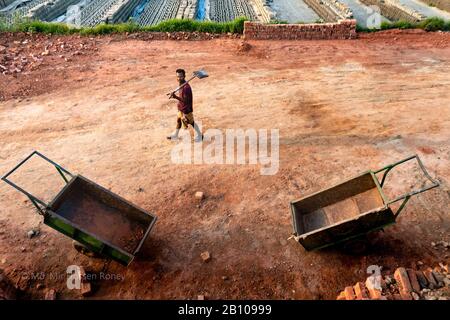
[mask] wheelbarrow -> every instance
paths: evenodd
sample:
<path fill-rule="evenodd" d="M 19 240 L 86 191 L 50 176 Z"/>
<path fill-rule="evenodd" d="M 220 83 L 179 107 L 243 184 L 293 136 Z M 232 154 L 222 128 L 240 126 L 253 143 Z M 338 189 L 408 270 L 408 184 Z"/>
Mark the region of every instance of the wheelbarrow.
<path fill-rule="evenodd" d="M 128 266 L 142 247 L 157 219 L 155 215 L 147 212 L 92 181 L 80 175 L 74 175 L 59 165 L 38 152 L 34 151 L 5 175 L 1 179 L 27 196 L 43 217 L 45 224 L 78 242 L 93 252 L 118 262 L 123 265 Z M 47 203 L 31 194 L 8 179 L 8 177 L 27 161 L 35 155 L 40 157 L 54 166 L 66 184 L 58 193 L 51 202 Z"/>
<path fill-rule="evenodd" d="M 439 182 L 435 181 L 428 173 L 418 155 L 414 155 L 375 171 L 370 170 L 350 179 L 297 200 L 291 201 L 290 206 L 294 232 L 293 237 L 307 250 L 316 250 L 358 239 L 374 231 L 381 230 L 390 225 L 394 224 L 398 216 L 412 196 L 439 186 Z M 390 201 L 382 190 L 387 174 L 397 165 L 416 159 L 425 176 L 432 184 L 421 189 L 404 194 Z M 390 206 L 400 200 L 404 200 L 394 214 Z M 380 182 L 376 174 L 383 174 Z"/>

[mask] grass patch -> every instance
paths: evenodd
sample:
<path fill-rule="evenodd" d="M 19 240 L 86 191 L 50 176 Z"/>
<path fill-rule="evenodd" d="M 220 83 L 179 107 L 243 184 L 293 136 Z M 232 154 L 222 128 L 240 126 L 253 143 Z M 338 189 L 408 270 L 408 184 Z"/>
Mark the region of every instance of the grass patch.
<path fill-rule="evenodd" d="M 413 23 L 406 21 L 401 20 L 393 22 L 387 22 L 385 21 L 381 23 L 380 29 L 370 28 L 371 29 L 357 25 L 357 32 L 372 32 L 380 30 L 397 29 L 422 29 L 426 31 L 450 31 L 450 21 L 446 21 L 440 18 L 432 17 L 433 18 L 428 18 L 422 21 L 417 23 Z"/>
<path fill-rule="evenodd" d="M 270 21 L 270 24 L 288 24 L 290 23 L 286 20 L 282 20 L 274 19 Z"/>
<path fill-rule="evenodd" d="M 447 22 L 442 19 L 433 17 L 425 20 L 419 23 L 419 28 L 420 28 L 427 31 L 436 31 L 440 30 L 445 31 L 450 31 L 450 21 L 448 22 Z"/>
<path fill-rule="evenodd" d="M 57 23 L 23 19 L 18 19 L 8 24 L 5 17 L 0 17 L 0 31 L 19 32 L 35 32 L 49 34 L 62 34 L 100 35 L 116 33 L 137 32 L 141 31 L 146 32 L 175 32 L 179 31 L 190 32 L 203 32 L 219 34 L 224 33 L 234 33 L 243 34 L 244 22 L 249 19 L 243 17 L 227 22 L 198 21 L 186 19 L 173 19 L 164 21 L 156 25 L 142 27 L 131 21 L 126 23 L 114 24 L 102 24 L 92 27 L 74 27 L 61 23 Z"/>

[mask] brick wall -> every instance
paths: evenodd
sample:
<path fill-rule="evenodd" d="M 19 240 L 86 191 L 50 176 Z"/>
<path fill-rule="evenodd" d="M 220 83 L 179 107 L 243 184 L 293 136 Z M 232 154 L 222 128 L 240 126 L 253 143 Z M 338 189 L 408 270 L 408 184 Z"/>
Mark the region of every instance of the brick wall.
<path fill-rule="evenodd" d="M 269 39 L 276 40 L 276 39 L 299 40 L 316 40 L 339 39 L 353 39 L 357 37 L 356 30 L 356 20 L 342 20 L 337 23 L 309 24 L 263 24 L 255 22 L 246 21 L 244 24 L 244 35 L 245 39 L 256 39 L 260 40 Z"/>

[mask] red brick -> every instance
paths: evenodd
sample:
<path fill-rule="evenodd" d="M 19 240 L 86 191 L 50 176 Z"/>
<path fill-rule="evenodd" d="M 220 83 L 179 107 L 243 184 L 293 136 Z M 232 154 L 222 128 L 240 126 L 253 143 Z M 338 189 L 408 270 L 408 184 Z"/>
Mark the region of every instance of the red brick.
<path fill-rule="evenodd" d="M 414 292 L 419 293 L 421 288 L 417 278 L 416 272 L 412 269 L 408 268 L 407 271 L 408 277 L 411 284 L 412 288 Z"/>
<path fill-rule="evenodd" d="M 421 288 L 421 289 L 428 288 L 428 282 L 422 271 L 416 271 L 416 275 Z"/>
<path fill-rule="evenodd" d="M 81 285 L 81 294 L 84 296 L 88 296 L 91 292 L 91 284 L 88 282 L 82 282 Z"/>
<path fill-rule="evenodd" d="M 55 290 L 53 289 L 48 290 L 45 294 L 45 300 L 56 300 L 57 294 Z"/>
<path fill-rule="evenodd" d="M 426 269 L 423 273 L 426 278 L 428 282 L 428 288 L 433 289 L 437 288 L 438 285 L 435 278 L 434 277 L 433 273 L 431 268 Z"/>
<path fill-rule="evenodd" d="M 448 264 L 445 264 L 445 265 L 442 263 L 440 263 L 440 265 L 444 273 L 449 273 L 449 268 Z"/>
<path fill-rule="evenodd" d="M 386 300 L 386 297 L 382 295 L 382 292 L 380 290 L 373 288 L 369 289 L 368 290 L 369 293 L 370 299 L 375 300 Z"/>
<path fill-rule="evenodd" d="M 402 296 L 399 294 L 394 294 L 393 296 L 393 300 L 403 300 Z"/>
<path fill-rule="evenodd" d="M 368 299 L 368 294 L 367 296 L 366 288 L 364 284 L 360 282 L 358 282 L 354 287 L 354 291 L 358 300 Z"/>
<path fill-rule="evenodd" d="M 394 277 L 399 286 L 399 290 L 408 293 L 412 291 L 413 291 L 411 284 L 409 280 L 407 272 L 405 268 L 401 267 L 399 269 L 398 267 L 394 273 Z"/>
<path fill-rule="evenodd" d="M 341 291 L 336 300 L 346 300 L 346 296 L 344 291 Z"/>
<path fill-rule="evenodd" d="M 443 274 L 434 270 L 432 272 L 435 279 L 438 285 L 438 287 L 440 287 L 444 286 L 444 282 L 443 281 L 445 277 Z"/>
<path fill-rule="evenodd" d="M 349 286 L 345 288 L 344 291 L 346 299 L 347 300 L 355 300 L 356 297 L 355 296 L 353 287 Z"/>
<path fill-rule="evenodd" d="M 403 290 L 400 290 L 400 295 L 403 301 L 404 300 L 413 300 L 413 298 L 410 292 L 407 292 Z"/>

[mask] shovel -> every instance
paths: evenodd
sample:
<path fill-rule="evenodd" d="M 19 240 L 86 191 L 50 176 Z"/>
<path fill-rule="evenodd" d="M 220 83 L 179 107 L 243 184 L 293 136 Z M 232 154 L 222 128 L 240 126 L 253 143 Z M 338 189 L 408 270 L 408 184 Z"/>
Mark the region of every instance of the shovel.
<path fill-rule="evenodd" d="M 202 79 L 208 77 L 208 75 L 206 71 L 202 70 L 198 70 L 193 72 L 193 76 L 184 83 L 171 92 L 166 94 L 169 96 L 169 97 L 181 89 L 188 83 L 195 78 L 196 78 Z"/>

